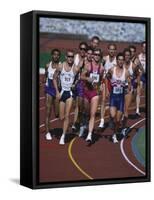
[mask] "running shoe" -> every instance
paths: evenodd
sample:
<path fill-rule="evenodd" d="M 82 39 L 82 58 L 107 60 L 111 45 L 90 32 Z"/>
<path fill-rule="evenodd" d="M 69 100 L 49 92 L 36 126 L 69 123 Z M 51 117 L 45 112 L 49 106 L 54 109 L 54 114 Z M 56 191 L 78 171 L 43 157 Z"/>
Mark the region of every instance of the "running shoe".
<path fill-rule="evenodd" d="M 136 113 L 135 116 L 136 120 L 137 119 L 141 117 L 141 114 L 140 113 Z"/>
<path fill-rule="evenodd" d="M 128 128 L 126 128 L 122 129 L 121 133 L 125 138 L 127 136 L 130 130 L 129 126 Z"/>
<path fill-rule="evenodd" d="M 104 119 L 101 119 L 100 123 L 98 127 L 100 128 L 104 128 Z"/>
<path fill-rule="evenodd" d="M 49 131 L 48 134 L 47 132 L 45 136 L 46 140 L 52 140 L 52 137 Z"/>
<path fill-rule="evenodd" d="M 118 141 L 115 133 L 112 137 L 113 143 L 118 143 Z"/>
<path fill-rule="evenodd" d="M 92 134 L 88 134 L 86 140 L 87 142 L 91 142 L 92 140 Z"/>
<path fill-rule="evenodd" d="M 65 135 L 62 135 L 59 142 L 60 145 L 64 145 L 65 143 Z"/>

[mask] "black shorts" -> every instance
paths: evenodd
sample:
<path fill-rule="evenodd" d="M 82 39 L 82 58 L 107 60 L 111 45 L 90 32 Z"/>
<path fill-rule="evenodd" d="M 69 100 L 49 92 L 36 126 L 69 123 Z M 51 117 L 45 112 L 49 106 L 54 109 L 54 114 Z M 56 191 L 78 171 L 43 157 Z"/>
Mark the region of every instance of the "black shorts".
<path fill-rule="evenodd" d="M 72 91 L 61 91 L 61 96 L 60 101 L 64 102 L 65 103 L 67 99 L 69 99 L 71 96 L 73 99 L 73 95 Z"/>

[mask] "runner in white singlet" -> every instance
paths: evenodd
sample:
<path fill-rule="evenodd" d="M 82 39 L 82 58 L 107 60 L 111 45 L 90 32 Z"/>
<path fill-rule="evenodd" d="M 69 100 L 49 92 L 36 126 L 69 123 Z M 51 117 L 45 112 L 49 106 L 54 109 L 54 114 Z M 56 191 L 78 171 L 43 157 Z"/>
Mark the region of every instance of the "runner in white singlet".
<path fill-rule="evenodd" d="M 65 143 L 65 136 L 68 129 L 69 121 L 69 117 L 72 105 L 73 99 L 73 94 L 71 90 L 71 88 L 73 84 L 75 76 L 79 69 L 75 66 L 74 61 L 74 53 L 72 50 L 68 50 L 66 56 L 66 62 L 62 63 L 59 67 L 54 74 L 54 78 L 53 81 L 56 91 L 56 96 L 60 101 L 60 110 L 59 115 L 60 113 L 60 120 L 64 121 L 63 122 L 63 131 L 59 144 L 64 145 Z M 58 83 L 57 85 L 58 79 L 57 81 L 58 75 L 60 73 L 61 90 L 59 93 L 58 87 Z"/>

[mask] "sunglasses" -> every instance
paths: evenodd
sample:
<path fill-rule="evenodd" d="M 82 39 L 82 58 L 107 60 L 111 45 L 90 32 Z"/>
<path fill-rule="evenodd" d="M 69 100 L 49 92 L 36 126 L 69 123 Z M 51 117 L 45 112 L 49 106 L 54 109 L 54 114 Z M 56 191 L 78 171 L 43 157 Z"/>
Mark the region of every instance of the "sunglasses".
<path fill-rule="evenodd" d="M 74 56 L 67 55 L 68 58 L 74 58 Z"/>
<path fill-rule="evenodd" d="M 96 56 L 101 56 L 101 54 L 93 54 Z"/>
<path fill-rule="evenodd" d="M 86 48 L 84 48 L 80 47 L 80 50 L 82 50 L 86 51 Z"/>

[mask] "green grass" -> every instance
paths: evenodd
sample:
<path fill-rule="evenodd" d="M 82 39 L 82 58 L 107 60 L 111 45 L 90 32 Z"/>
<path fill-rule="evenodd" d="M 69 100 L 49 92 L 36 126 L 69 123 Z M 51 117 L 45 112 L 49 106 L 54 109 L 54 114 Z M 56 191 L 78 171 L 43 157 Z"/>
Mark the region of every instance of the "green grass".
<path fill-rule="evenodd" d="M 138 137 L 136 143 L 138 150 L 144 160 L 145 160 L 145 155 L 146 157 L 145 152 L 145 131 L 144 127 L 141 131 L 141 132 Z"/>
<path fill-rule="evenodd" d="M 39 60 L 40 66 L 38 67 L 43 68 L 44 68 L 47 63 L 51 60 L 51 54 L 46 52 L 42 52 L 41 54 L 40 52 L 40 58 Z M 61 57 L 60 60 L 62 63 L 65 59 L 65 57 L 64 53 L 61 53 Z"/>

